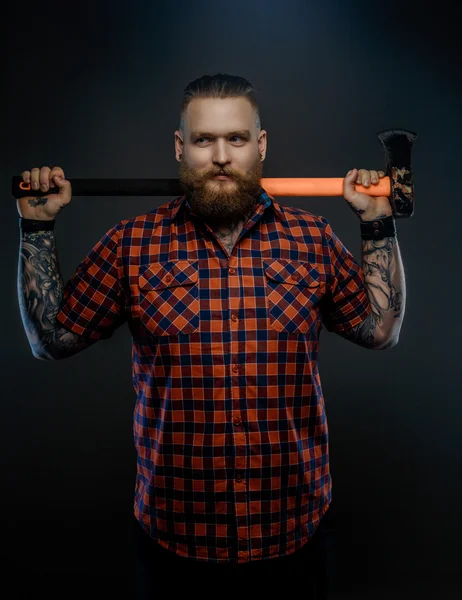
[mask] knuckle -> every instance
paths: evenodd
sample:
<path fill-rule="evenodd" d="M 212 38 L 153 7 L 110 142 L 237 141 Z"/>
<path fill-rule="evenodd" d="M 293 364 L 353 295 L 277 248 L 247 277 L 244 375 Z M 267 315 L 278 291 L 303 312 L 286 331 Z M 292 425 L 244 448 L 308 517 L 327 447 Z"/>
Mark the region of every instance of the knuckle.
<path fill-rule="evenodd" d="M 48 176 L 50 171 L 49 167 L 42 167 L 41 171 L 40 172 L 40 181 L 42 185 L 48 183 Z"/>
<path fill-rule="evenodd" d="M 46 174 L 41 174 L 40 179 L 40 187 L 43 189 L 48 189 L 48 183 L 49 183 L 47 174 L 45 173 Z"/>

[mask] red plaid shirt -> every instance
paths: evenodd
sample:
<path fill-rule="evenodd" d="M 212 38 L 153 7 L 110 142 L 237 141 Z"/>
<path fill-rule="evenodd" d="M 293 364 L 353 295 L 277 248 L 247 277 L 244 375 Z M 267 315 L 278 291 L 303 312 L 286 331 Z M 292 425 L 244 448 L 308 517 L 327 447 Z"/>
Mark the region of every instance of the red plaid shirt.
<path fill-rule="evenodd" d="M 290 554 L 302 546 L 313 534 L 332 499 L 326 414 L 317 361 L 319 338 L 322 326 L 337 333 L 360 324 L 370 312 L 362 269 L 333 232 L 327 220 L 300 209 L 278 205 L 262 188 L 258 202 L 230 256 L 210 228 L 193 214 L 184 196 L 135 218 L 121 221 L 108 231 L 84 259 L 66 286 L 63 305 L 56 318 L 75 333 L 94 339 L 110 338 L 116 328 L 126 321 L 132 335 L 133 382 L 136 393 L 134 426 L 137 466 L 134 513 L 144 529 L 165 548 L 180 555 L 213 562 L 245 562 Z"/>

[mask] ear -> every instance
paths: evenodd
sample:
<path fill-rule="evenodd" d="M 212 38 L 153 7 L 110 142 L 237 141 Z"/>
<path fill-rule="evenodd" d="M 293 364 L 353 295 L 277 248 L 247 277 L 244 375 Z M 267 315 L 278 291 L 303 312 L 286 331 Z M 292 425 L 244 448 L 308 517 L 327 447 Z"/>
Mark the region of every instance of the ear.
<path fill-rule="evenodd" d="M 183 140 L 181 132 L 177 129 L 174 133 L 175 143 L 175 157 L 178 162 L 181 162 L 180 155 L 183 155 Z"/>
<path fill-rule="evenodd" d="M 259 154 L 261 155 L 262 159 L 263 160 L 264 160 L 266 156 L 267 142 L 267 134 L 266 130 L 261 130 L 258 139 Z"/>

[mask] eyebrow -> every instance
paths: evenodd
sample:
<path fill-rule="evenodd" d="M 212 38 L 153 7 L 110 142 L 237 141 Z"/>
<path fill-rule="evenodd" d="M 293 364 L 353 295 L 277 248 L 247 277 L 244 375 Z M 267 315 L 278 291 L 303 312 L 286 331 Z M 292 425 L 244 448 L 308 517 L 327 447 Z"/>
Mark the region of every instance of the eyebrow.
<path fill-rule="evenodd" d="M 195 130 L 191 132 L 191 139 L 195 138 L 206 137 L 216 137 L 214 133 L 202 131 L 200 131 Z M 229 137 L 234 135 L 238 135 L 242 137 L 250 137 L 250 131 L 246 129 L 242 130 L 227 132 L 226 137 Z"/>

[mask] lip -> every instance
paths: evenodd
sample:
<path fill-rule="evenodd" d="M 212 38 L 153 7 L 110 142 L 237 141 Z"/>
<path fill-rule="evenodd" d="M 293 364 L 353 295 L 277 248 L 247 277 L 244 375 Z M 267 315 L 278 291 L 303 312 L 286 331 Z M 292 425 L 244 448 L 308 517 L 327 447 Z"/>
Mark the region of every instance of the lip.
<path fill-rule="evenodd" d="M 221 175 L 217 175 L 216 177 L 215 175 L 215 179 L 223 180 L 227 180 L 231 178 L 228 176 Z"/>

